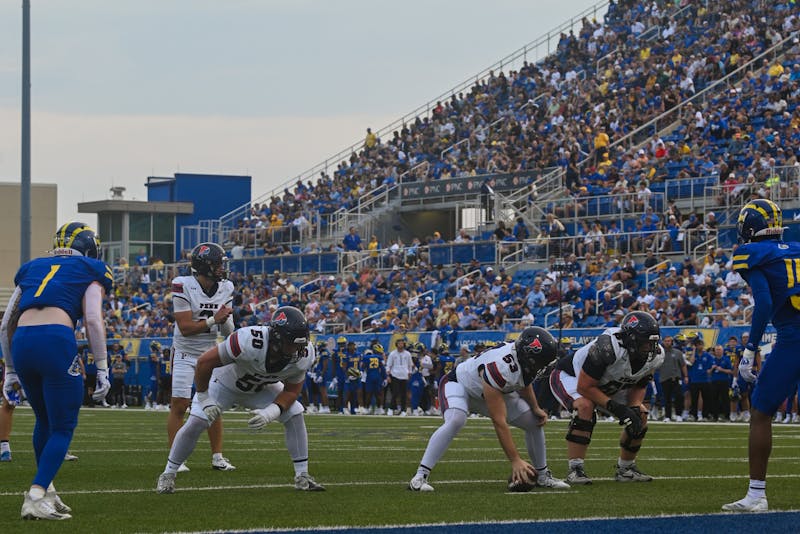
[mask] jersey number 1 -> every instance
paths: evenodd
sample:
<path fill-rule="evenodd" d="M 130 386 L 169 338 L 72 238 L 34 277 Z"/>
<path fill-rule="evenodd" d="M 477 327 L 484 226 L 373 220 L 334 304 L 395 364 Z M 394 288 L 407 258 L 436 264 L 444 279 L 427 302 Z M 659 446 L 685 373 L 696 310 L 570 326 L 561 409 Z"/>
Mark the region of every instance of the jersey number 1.
<path fill-rule="evenodd" d="M 793 288 L 796 283 L 800 283 L 800 259 L 790 259 L 788 258 L 784 260 L 786 268 L 787 280 L 787 288 Z M 789 301 L 796 310 L 800 310 L 800 296 L 796 295 L 789 296 Z"/>
<path fill-rule="evenodd" d="M 60 268 L 60 264 L 55 264 L 50 267 L 49 273 L 45 276 L 33 297 L 39 297 L 42 293 L 49 282 Z"/>

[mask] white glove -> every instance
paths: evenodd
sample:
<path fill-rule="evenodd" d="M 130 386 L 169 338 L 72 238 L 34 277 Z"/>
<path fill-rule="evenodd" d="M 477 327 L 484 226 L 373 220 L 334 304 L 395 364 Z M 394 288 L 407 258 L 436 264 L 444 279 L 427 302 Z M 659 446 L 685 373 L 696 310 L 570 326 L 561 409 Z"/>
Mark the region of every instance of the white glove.
<path fill-rule="evenodd" d="M 210 423 L 213 423 L 222 413 L 222 409 L 210 395 L 206 392 L 197 392 L 197 400 Z"/>
<path fill-rule="evenodd" d="M 313 380 L 315 384 L 321 384 L 323 381 L 323 376 L 321 375 L 315 375 L 314 379 Z"/>
<path fill-rule="evenodd" d="M 740 360 L 738 369 L 741 377 L 746 381 L 751 383 L 756 380 L 756 376 L 752 370 L 753 364 L 755 357 L 755 351 L 747 347 L 743 352 L 742 359 Z"/>
<path fill-rule="evenodd" d="M 105 398 L 110 390 L 111 385 L 108 376 L 108 369 L 98 369 L 96 376 L 96 384 L 95 389 L 92 395 L 93 402 L 101 403 Z"/>
<path fill-rule="evenodd" d="M 16 372 L 7 372 L 5 376 L 3 388 L 3 396 L 9 405 L 13 406 L 17 406 L 24 397 L 24 392 Z"/>
<path fill-rule="evenodd" d="M 259 430 L 268 424 L 278 419 L 281 414 L 281 409 L 277 404 L 273 403 L 263 409 L 257 410 L 252 410 L 251 413 L 254 416 L 248 420 L 248 427 L 254 430 Z"/>

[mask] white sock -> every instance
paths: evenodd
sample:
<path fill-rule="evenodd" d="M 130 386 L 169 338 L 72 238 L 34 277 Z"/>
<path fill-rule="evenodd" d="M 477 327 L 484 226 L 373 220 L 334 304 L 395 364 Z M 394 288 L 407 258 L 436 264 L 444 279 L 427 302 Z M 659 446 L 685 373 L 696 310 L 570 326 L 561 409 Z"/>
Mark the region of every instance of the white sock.
<path fill-rule="evenodd" d="M 218 461 L 223 459 L 223 457 L 222 453 L 213 453 L 212 456 L 212 460 L 214 461 Z"/>
<path fill-rule="evenodd" d="M 10 452 L 10 446 L 9 442 L 4 440 L 5 441 L 0 441 L 0 453 L 9 452 Z"/>
<path fill-rule="evenodd" d="M 618 460 L 618 466 L 621 468 L 628 468 L 635 464 L 635 460 L 624 460 L 620 457 Z"/>
<path fill-rule="evenodd" d="M 766 487 L 766 480 L 758 480 L 750 479 L 749 486 L 747 494 L 747 498 L 753 500 L 766 497 L 765 491 Z"/>
<path fill-rule="evenodd" d="M 571 470 L 578 468 L 583 468 L 584 464 L 584 459 L 582 458 L 576 458 L 574 459 L 569 459 L 568 463 L 570 471 Z"/>
<path fill-rule="evenodd" d="M 45 490 L 39 486 L 31 486 L 28 493 L 32 500 L 37 500 L 42 499 L 45 495 Z"/>

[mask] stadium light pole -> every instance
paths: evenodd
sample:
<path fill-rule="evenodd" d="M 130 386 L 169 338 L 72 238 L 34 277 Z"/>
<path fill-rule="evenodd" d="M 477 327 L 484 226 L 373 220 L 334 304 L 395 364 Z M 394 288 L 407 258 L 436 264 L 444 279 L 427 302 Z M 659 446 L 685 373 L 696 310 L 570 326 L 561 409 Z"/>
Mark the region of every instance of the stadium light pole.
<path fill-rule="evenodd" d="M 24 263 L 30 260 L 31 250 L 31 121 L 30 90 L 31 86 L 30 67 L 30 0 L 23 0 L 22 5 L 23 10 L 22 25 L 22 83 L 21 136 L 21 168 L 20 223 L 20 263 Z"/>

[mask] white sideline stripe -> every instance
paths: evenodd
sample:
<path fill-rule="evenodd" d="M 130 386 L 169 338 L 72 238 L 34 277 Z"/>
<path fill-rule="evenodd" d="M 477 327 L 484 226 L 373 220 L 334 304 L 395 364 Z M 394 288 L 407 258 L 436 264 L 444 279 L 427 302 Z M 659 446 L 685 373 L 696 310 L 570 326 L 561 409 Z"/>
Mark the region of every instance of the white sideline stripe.
<path fill-rule="evenodd" d="M 225 485 L 190 487 L 176 487 L 176 492 L 200 492 L 225 490 L 294 488 L 294 483 L 289 484 L 261 484 L 239 485 Z M 59 496 L 93 494 L 99 492 L 117 494 L 134 494 L 155 492 L 155 487 L 145 488 L 74 490 L 70 491 L 58 490 Z M 366 481 L 330 483 L 321 481 L 327 487 L 357 487 L 397 485 L 398 490 L 405 490 L 407 482 L 395 480 L 391 481 Z M 710 475 L 688 476 L 657 476 L 654 481 L 665 480 L 726 480 L 731 479 L 746 480 L 746 475 Z M 435 484 L 440 485 L 487 484 L 507 484 L 507 479 L 441 480 L 436 479 Z M 769 475 L 770 479 L 780 478 L 789 479 L 800 479 L 800 474 L 778 474 Z M 15 492 L 0 492 L 0 497 L 18 497 L 22 495 L 22 491 Z M 593 481 L 614 481 L 615 477 L 593 477 Z M 535 493 L 565 493 L 565 490 L 551 490 L 549 491 L 535 491 Z M 660 517 L 658 516 L 640 516 L 644 517 Z"/>
<path fill-rule="evenodd" d="M 665 514 L 649 516 L 599 516 L 558 519 L 518 520 L 500 520 L 488 522 L 465 521 L 460 522 L 385 524 L 357 526 L 348 525 L 303 527 L 299 528 L 277 528 L 273 527 L 242 530 L 185 531 L 175 531 L 167 534 L 196 534 L 200 532 L 207 534 L 221 534 L 225 533 L 238 534 L 265 532 L 307 532 L 353 530 L 392 529 L 439 527 L 445 527 L 494 525 L 545 525 L 553 523 L 576 521 L 613 521 L 646 520 L 668 518 L 717 517 L 731 517 L 730 511 L 705 514 Z M 752 515 L 758 516 L 764 514 L 789 513 L 796 513 L 800 511 L 795 509 L 787 510 L 773 510 Z"/>

